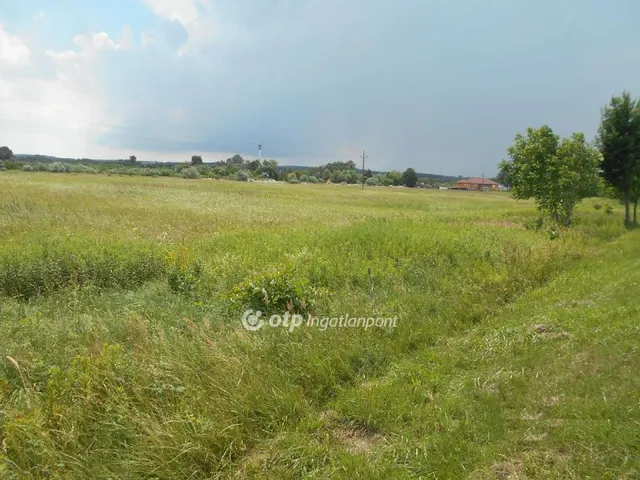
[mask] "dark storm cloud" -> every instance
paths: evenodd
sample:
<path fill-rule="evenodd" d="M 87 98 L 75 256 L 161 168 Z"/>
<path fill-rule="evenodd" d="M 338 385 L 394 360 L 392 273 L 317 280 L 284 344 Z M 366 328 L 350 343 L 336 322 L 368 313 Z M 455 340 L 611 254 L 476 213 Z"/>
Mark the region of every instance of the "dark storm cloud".
<path fill-rule="evenodd" d="M 640 36 L 633 19 L 640 15 L 640 7 L 630 1 L 617 9 L 584 5 L 580 2 L 542 2 L 344 1 L 339 0 L 295 2 L 261 1 L 250 4 L 226 1 L 218 3 L 216 10 L 200 12 L 203 19 L 213 20 L 210 38 L 189 45 L 184 56 L 175 51 L 186 42 L 185 31 L 177 22 L 163 23 L 155 42 L 138 51 L 110 53 L 101 67 L 112 110 L 124 116 L 126 125 L 135 126 L 130 136 L 106 139 L 110 144 L 145 149 L 254 152 L 258 139 L 264 143 L 269 156 L 295 159 L 297 163 L 320 163 L 328 160 L 353 158 L 366 147 L 373 167 L 381 169 L 413 167 L 421 171 L 474 175 L 493 174 L 515 132 L 546 122 L 563 135 L 580 130 L 591 136 L 596 130 L 601 105 L 624 88 L 640 91 Z"/>

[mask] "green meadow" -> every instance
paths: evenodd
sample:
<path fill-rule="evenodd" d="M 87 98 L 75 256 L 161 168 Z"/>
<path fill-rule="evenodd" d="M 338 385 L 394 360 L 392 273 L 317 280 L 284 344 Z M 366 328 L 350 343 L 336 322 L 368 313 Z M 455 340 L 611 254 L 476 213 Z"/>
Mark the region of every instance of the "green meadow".
<path fill-rule="evenodd" d="M 624 229 L 621 207 L 610 199 L 588 199 L 578 206 L 572 228 L 559 228 L 540 216 L 532 202 L 513 200 L 508 194 L 338 185 L 296 185 L 141 177 L 0 171 L 0 479 L 287 479 L 310 478 L 631 479 L 640 477 L 640 230 Z M 320 317 L 398 317 L 396 328 L 264 328 L 247 332 L 240 319 L 248 308 L 268 316 L 287 312 Z"/>

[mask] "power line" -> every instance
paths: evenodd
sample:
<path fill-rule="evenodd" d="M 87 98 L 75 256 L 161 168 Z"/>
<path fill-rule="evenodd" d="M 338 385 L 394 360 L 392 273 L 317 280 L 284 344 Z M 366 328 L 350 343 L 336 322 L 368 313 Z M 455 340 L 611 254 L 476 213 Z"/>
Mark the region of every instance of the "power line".
<path fill-rule="evenodd" d="M 362 157 L 362 174 L 363 178 L 362 183 L 362 189 L 364 189 L 366 179 L 365 178 L 365 161 L 368 157 L 366 154 L 365 150 L 363 150 Z"/>

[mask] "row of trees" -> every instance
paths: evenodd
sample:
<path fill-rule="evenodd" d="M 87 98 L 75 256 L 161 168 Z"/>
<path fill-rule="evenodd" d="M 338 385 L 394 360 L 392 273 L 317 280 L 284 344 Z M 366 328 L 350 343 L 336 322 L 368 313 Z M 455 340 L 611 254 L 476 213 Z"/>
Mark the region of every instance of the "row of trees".
<path fill-rule="evenodd" d="M 138 162 L 137 157 L 133 155 L 126 159 L 115 161 L 94 161 L 86 159 L 70 159 L 53 164 L 47 157 L 39 156 L 21 157 L 18 161 L 8 147 L 1 147 L 0 152 L 0 159 L 6 160 L 7 168 L 35 171 L 78 172 L 83 166 L 93 173 L 154 176 L 181 176 L 185 178 L 222 178 L 242 181 L 270 179 L 292 183 L 322 183 L 329 182 L 336 183 L 359 184 L 364 182 L 371 186 L 398 186 L 402 185 L 413 188 L 418 184 L 418 175 L 412 167 L 403 172 L 395 171 L 374 174 L 370 169 L 363 173 L 356 168 L 355 161 L 331 162 L 318 167 L 302 168 L 280 168 L 274 159 L 246 160 L 240 155 L 235 155 L 225 160 L 206 164 L 200 155 L 192 156 L 190 161 L 180 164 L 144 163 Z M 61 163 L 66 168 L 58 168 Z"/>
<path fill-rule="evenodd" d="M 550 213 L 553 219 L 571 225 L 575 206 L 584 198 L 597 195 L 602 179 L 615 195 L 625 202 L 625 224 L 637 224 L 637 205 L 640 198 L 640 101 L 632 99 L 627 91 L 619 97 L 613 97 L 610 103 L 602 109 L 602 116 L 597 138 L 594 143 L 587 142 L 583 133 L 574 133 L 571 137 L 562 139 L 547 125 L 537 129 L 529 128 L 526 134 L 516 134 L 514 145 L 508 149 L 509 159 L 501 163 L 499 177 L 503 183 L 511 186 L 514 197 L 520 199 L 534 198 L 539 208 Z M 631 205 L 633 205 L 633 221 L 631 217 Z"/>

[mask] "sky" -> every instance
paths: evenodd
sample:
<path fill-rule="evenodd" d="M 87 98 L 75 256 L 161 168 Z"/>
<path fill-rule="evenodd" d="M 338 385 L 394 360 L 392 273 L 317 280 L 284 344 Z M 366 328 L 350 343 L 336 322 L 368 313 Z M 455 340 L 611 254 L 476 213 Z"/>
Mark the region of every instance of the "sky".
<path fill-rule="evenodd" d="M 380 170 L 415 168 L 418 172 L 468 176 L 493 175 L 517 132 L 547 124 L 563 137 L 579 130 L 591 138 L 596 134 L 602 106 L 625 89 L 640 97 L 640 1 L 631 0 L 199 0 L 0 0 L 0 143 L 19 153 L 114 159 L 136 155 L 140 161 L 185 161 L 198 154 L 206 161 L 219 161 L 236 153 L 255 159 L 259 142 L 263 143 L 263 157 L 274 158 L 281 164 L 310 165 L 357 159 L 366 148 L 368 168 Z"/>

